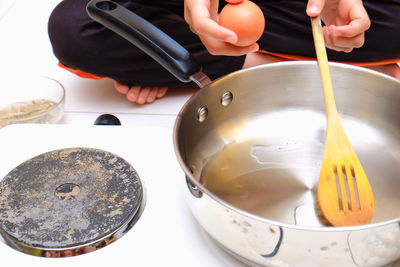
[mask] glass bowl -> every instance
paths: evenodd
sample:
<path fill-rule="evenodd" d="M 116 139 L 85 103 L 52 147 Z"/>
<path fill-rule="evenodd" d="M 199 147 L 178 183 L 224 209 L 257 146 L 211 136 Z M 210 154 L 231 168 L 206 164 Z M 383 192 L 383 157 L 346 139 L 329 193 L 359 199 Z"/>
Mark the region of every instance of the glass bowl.
<path fill-rule="evenodd" d="M 65 90 L 62 84 L 53 78 L 41 76 L 26 77 L 24 76 L 21 82 L 21 78 L 5 81 L 0 86 L 0 128 L 10 124 L 25 123 L 39 123 L 48 124 L 60 122 L 64 112 L 65 96 Z"/>

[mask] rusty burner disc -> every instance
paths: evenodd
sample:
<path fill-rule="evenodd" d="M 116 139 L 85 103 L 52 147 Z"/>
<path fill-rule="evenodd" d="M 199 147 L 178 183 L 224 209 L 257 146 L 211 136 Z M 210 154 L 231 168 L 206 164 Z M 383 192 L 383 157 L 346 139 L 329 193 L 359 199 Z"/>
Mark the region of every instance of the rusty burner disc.
<path fill-rule="evenodd" d="M 44 153 L 28 160 L 13 169 L 0 183 L 0 235 L 8 245 L 18 250 L 29 254 L 46 257 L 62 257 L 78 255 L 93 251 L 105 246 L 117 239 L 129 230 L 139 217 L 144 207 L 144 193 L 142 184 L 135 170 L 127 161 L 112 153 L 92 148 L 67 148 Z"/>

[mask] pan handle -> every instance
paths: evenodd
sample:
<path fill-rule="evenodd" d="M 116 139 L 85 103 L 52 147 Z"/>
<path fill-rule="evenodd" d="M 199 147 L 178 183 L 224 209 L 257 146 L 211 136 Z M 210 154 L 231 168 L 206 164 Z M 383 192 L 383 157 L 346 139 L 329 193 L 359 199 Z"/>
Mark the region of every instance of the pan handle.
<path fill-rule="evenodd" d="M 126 39 L 136 46 L 155 60 L 172 74 L 179 80 L 186 83 L 193 81 L 197 76 L 201 75 L 201 67 L 198 63 L 187 50 L 166 34 L 146 20 L 124 7 L 112 1 L 100 0 L 93 0 L 88 3 L 86 9 L 89 17 Z"/>

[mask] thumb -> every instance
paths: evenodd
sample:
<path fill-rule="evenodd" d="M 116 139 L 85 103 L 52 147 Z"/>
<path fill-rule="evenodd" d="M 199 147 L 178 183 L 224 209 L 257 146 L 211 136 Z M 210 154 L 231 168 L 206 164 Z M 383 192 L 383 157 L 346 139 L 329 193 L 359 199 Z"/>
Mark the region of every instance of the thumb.
<path fill-rule="evenodd" d="M 321 12 L 325 4 L 325 0 L 309 0 L 307 5 L 306 12 L 308 16 L 313 17 L 320 15 Z"/>

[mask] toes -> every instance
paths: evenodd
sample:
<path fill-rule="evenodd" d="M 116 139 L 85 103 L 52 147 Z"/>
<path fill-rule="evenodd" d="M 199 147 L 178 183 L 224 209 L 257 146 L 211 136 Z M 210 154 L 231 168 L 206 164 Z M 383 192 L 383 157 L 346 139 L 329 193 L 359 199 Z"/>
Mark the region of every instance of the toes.
<path fill-rule="evenodd" d="M 164 97 L 168 89 L 167 87 L 159 87 L 157 93 L 156 98 L 160 98 Z"/>
<path fill-rule="evenodd" d="M 133 102 L 137 102 L 141 88 L 140 86 L 132 86 L 126 94 L 126 97 L 128 101 Z"/>
<path fill-rule="evenodd" d="M 147 101 L 147 99 L 150 93 L 151 89 L 152 88 L 146 87 L 142 87 L 144 88 L 141 88 L 138 98 L 136 99 L 136 103 L 139 104 L 145 104 Z"/>
<path fill-rule="evenodd" d="M 122 84 L 117 81 L 114 81 L 114 86 L 117 91 L 122 94 L 127 94 L 129 90 L 129 87 L 126 85 Z"/>
<path fill-rule="evenodd" d="M 126 94 L 126 97 L 128 101 L 133 102 L 138 104 L 153 103 L 156 99 L 161 98 L 166 94 L 168 88 L 166 87 L 149 87 L 133 86 L 128 89 L 128 90 Z"/>
<path fill-rule="evenodd" d="M 157 96 L 158 92 L 159 89 L 156 87 L 152 88 L 151 88 L 146 100 L 147 103 L 153 103 L 155 100 Z"/>

